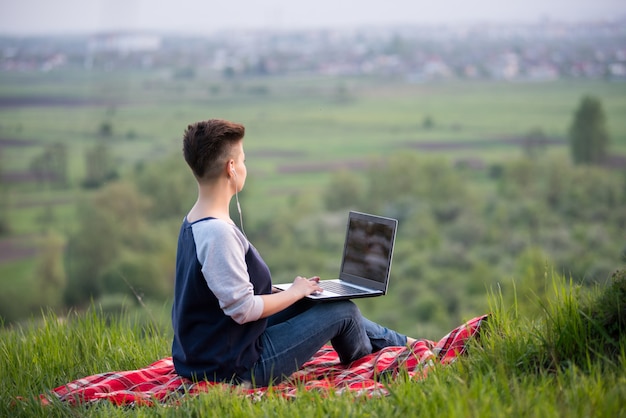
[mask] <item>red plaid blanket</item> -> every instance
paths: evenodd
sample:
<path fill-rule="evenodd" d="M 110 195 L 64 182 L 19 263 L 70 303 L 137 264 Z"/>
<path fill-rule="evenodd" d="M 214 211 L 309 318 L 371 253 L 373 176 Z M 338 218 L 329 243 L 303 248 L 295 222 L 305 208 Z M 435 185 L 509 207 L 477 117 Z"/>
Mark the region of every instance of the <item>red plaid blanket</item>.
<path fill-rule="evenodd" d="M 176 374 L 170 357 L 164 358 L 142 369 L 128 371 L 103 373 L 81 378 L 53 389 L 50 393 L 41 395 L 42 403 L 47 404 L 54 398 L 70 403 L 88 403 L 106 400 L 118 405 L 149 404 L 156 402 L 177 401 L 183 397 L 205 392 L 213 388 L 220 388 L 256 398 L 261 397 L 269 391 L 289 397 L 295 397 L 298 390 L 313 390 L 342 392 L 349 391 L 370 396 L 383 395 L 387 394 L 384 384 L 380 383 L 381 377 L 386 376 L 392 379 L 400 373 L 407 373 L 411 379 L 420 379 L 426 376 L 428 368 L 437 363 L 444 364 L 450 363 L 465 352 L 468 340 L 477 333 L 487 314 L 471 320 L 453 330 L 437 342 L 424 339 L 416 341 L 411 347 L 389 347 L 364 357 L 348 365 L 340 364 L 337 353 L 328 345 L 322 347 L 311 360 L 304 364 L 302 368 L 285 381 L 270 388 L 247 389 L 226 384 L 203 381 L 195 383 Z"/>

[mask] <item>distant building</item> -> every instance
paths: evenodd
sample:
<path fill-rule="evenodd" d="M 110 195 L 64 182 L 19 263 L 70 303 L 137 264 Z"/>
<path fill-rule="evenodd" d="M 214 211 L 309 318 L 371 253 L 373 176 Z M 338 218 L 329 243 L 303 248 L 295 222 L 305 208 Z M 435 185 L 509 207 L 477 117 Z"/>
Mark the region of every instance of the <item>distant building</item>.
<path fill-rule="evenodd" d="M 498 56 L 492 63 L 490 67 L 490 72 L 495 79 L 511 80 L 517 77 L 519 72 L 519 58 L 517 54 L 511 52 L 507 52 Z"/>
<path fill-rule="evenodd" d="M 88 41 L 88 51 L 92 53 L 107 52 L 116 52 L 123 55 L 138 52 L 151 52 L 158 51 L 161 47 L 162 40 L 160 36 L 143 34 L 109 33 L 111 34 L 98 34 Z"/>

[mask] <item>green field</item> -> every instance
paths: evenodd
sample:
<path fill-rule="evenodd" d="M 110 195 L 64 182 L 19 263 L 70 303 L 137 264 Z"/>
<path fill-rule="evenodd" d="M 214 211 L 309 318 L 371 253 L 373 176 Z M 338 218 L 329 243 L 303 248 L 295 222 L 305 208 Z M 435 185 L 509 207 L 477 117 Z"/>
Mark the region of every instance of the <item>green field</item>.
<path fill-rule="evenodd" d="M 244 123 L 247 128 L 246 146 L 249 169 L 255 181 L 247 192 L 260 197 L 265 211 L 273 209 L 262 197 L 269 195 L 275 198 L 298 191 L 315 194 L 326 183 L 329 173 L 344 168 L 354 170 L 374 159 L 414 150 L 424 155 L 478 161 L 486 165 L 519 157 L 522 148 L 505 140 L 524 138 L 533 129 L 541 129 L 547 137 L 565 141 L 575 108 L 584 94 L 600 97 L 607 115 L 612 153 L 626 155 L 626 84 L 597 81 L 564 81 L 545 83 L 464 82 L 412 84 L 396 80 L 313 78 L 263 78 L 226 81 L 209 77 L 187 81 L 171 80 L 160 74 L 141 73 L 119 74 L 4 74 L 0 75 L 0 96 L 6 105 L 0 109 L 0 139 L 13 139 L 11 143 L 2 142 L 2 171 L 9 174 L 27 172 L 33 159 L 47 143 L 63 142 L 69 147 L 69 177 L 75 186 L 85 173 L 84 151 L 99 141 L 98 130 L 103 121 L 112 124 L 112 135 L 104 140 L 111 146 L 119 170 L 128 172 L 135 164 L 179 153 L 181 133 L 189 122 L 212 117 L 228 118 Z M 63 200 L 41 194 L 41 188 L 23 182 L 8 185 L 11 208 L 25 208 L 12 216 L 11 223 L 15 234 L 36 232 L 32 220 L 38 213 L 28 207 L 47 201 L 54 207 L 63 205 Z M 568 154 L 565 142 L 547 149 L 550 154 Z M 430 128 L 423 126 L 426 117 L 433 121 Z M 60 209 L 61 216 L 72 214 Z"/>
<path fill-rule="evenodd" d="M 1 209 L 9 227 L 0 243 L 6 250 L 0 259 L 0 282 L 10 295 L 25 295 L 24 288 L 38 288 L 42 237 L 55 233 L 66 244 L 82 231 L 81 204 L 106 191 L 81 187 L 91 164 L 84 155 L 98 145 L 106 145 L 119 179 L 138 188 L 164 189 L 150 197 L 152 208 L 169 207 L 168 218 L 147 214 L 139 220 L 153 223 L 147 239 L 158 243 L 159 265 L 169 272 L 178 222 L 195 198 L 195 185 L 180 156 L 182 134 L 188 123 L 217 116 L 246 124 L 245 146 L 249 176 L 241 197 L 246 229 L 272 268 L 276 281 L 290 280 L 293 274 L 331 274 L 336 273 L 344 210 L 328 214 L 324 195 L 342 172 L 362 194 L 353 209 L 409 214 L 401 227 L 395 265 L 397 292 L 404 293 L 406 309 L 422 318 L 418 324 L 408 324 L 388 315 L 388 304 L 363 302 L 363 308 L 376 318 L 434 338 L 440 330 L 486 308 L 485 300 L 464 305 L 449 317 L 436 301 L 444 294 L 467 291 L 478 295 L 498 282 L 514 280 L 520 273 L 516 267 L 523 252 L 541 246 L 550 268 L 554 262 L 560 274 L 600 274 L 621 263 L 620 255 L 609 252 L 616 244 L 620 214 L 610 215 L 615 228 L 606 231 L 591 217 L 588 232 L 565 230 L 575 221 L 528 200 L 528 191 L 507 195 L 492 175 L 509 166 L 527 170 L 518 160 L 526 158 L 522 141 L 537 129 L 550 141 L 530 172 L 553 171 L 558 176 L 558 165 L 569 159 L 568 132 L 575 110 L 584 94 L 599 97 L 606 112 L 611 156 L 626 156 L 626 83 L 582 80 L 567 80 L 543 83 L 459 81 L 413 84 L 397 79 L 308 77 L 222 78 L 207 73 L 190 80 L 175 80 L 162 73 L 51 72 L 51 73 L 0 73 L 0 169 L 3 181 Z M 56 142 L 66 146 L 68 185 L 60 186 L 32 177 L 44 152 Z M 444 224 L 420 213 L 429 213 L 429 205 L 447 205 L 460 192 L 458 204 L 464 206 L 457 224 Z M 22 314 L 37 312 L 44 297 L 30 296 L 29 302 L 10 300 Z M 539 218 L 541 237 L 530 236 L 526 226 L 516 219 Z M 428 181 L 451 188 L 438 204 L 435 190 L 428 191 Z M 602 248 L 603 254 L 582 256 L 579 241 Z M 493 206 L 513 224 L 504 228 L 493 222 Z M 125 259 L 117 258 L 117 263 L 138 263 L 142 251 L 134 248 Z M 459 287 L 440 282 L 461 272 L 466 283 Z M 67 275 L 72 264 L 68 248 L 60 262 Z M 443 171 L 428 180 L 420 170 L 432 170 L 439 165 Z M 409 157 L 396 168 L 375 164 Z M 87 239 L 102 241 L 111 238 L 106 230 Z M 561 190 L 569 197 L 587 193 Z M 386 181 L 395 194 L 384 193 L 385 185 Z M 103 265 L 95 275 L 109 274 Z M 571 248 L 563 255 L 563 239 Z M 498 250 L 508 240 L 510 249 Z"/>

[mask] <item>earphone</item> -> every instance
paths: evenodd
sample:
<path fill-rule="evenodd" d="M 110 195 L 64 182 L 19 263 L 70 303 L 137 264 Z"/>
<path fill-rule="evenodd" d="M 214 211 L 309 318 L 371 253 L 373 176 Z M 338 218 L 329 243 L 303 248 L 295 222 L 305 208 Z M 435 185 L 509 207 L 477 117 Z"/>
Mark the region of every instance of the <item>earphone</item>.
<path fill-rule="evenodd" d="M 235 184 L 235 189 L 236 203 L 239 216 L 240 220 L 240 227 L 243 234 L 246 235 L 244 230 L 242 213 L 241 208 L 238 197 L 238 188 L 236 182 Z M 235 183 L 237 180 L 237 175 L 235 170 L 231 162 L 231 172 L 235 178 Z"/>

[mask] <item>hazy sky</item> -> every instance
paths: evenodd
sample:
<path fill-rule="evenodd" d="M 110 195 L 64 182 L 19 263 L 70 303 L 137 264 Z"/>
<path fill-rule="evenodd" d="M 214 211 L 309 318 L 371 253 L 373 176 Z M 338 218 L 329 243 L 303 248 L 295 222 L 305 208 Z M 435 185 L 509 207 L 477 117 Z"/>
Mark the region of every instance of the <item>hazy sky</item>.
<path fill-rule="evenodd" d="M 115 30 L 154 30 L 190 33 L 207 33 L 226 28 L 267 28 L 282 29 L 349 26 L 372 24 L 407 23 L 453 23 L 457 22 L 536 21 L 543 18 L 568 21 L 591 19 L 609 19 L 617 17 L 626 17 L 626 0 L 375 0 L 230 0 L 226 1 L 204 0 L 0 0 L 0 34 L 31 34 L 93 32 Z"/>

